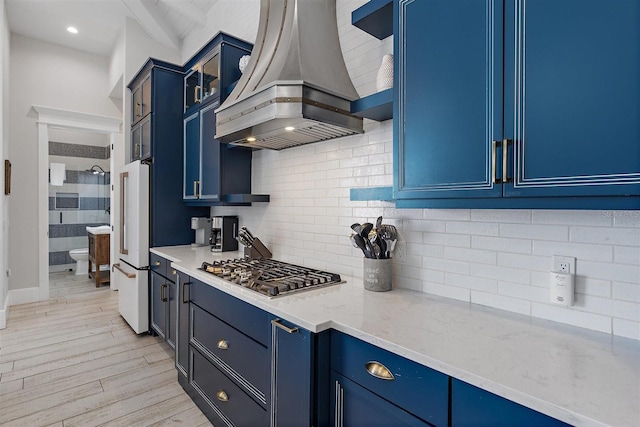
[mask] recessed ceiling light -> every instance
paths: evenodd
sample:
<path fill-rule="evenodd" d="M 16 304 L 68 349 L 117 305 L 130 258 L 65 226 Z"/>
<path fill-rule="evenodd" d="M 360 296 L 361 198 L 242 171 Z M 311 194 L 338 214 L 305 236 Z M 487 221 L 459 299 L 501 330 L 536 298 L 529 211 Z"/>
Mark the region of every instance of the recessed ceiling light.
<path fill-rule="evenodd" d="M 288 126 L 286 127 L 285 128 L 286 131 L 291 131 L 295 130 L 295 127 L 291 126 Z"/>
<path fill-rule="evenodd" d="M 255 142 L 256 140 L 256 138 L 254 137 L 248 137 L 246 140 L 249 142 Z"/>
<path fill-rule="evenodd" d="M 77 34 L 78 32 L 77 28 L 73 27 L 74 26 L 69 26 L 68 28 L 67 26 L 67 31 L 73 34 Z"/>

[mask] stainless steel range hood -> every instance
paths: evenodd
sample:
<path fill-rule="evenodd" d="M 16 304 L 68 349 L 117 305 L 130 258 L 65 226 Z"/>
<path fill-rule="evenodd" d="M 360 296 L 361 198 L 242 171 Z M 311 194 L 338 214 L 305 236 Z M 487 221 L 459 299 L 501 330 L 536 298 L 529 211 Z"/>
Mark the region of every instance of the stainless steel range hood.
<path fill-rule="evenodd" d="M 337 29 L 335 0 L 261 0 L 260 18 L 257 36 L 251 56 L 243 75 L 230 95 L 216 111 L 216 138 L 222 142 L 257 148 L 280 149 L 364 132 L 362 119 L 350 114 L 350 101 L 357 99 L 358 95 L 352 83 L 343 60 Z"/>

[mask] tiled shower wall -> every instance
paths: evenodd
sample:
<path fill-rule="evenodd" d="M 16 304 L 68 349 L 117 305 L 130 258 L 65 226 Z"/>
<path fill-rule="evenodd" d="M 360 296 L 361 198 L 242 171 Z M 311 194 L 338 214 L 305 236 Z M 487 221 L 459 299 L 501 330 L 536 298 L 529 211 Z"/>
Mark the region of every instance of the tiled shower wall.
<path fill-rule="evenodd" d="M 62 186 L 56 186 L 49 184 L 49 268 L 50 272 L 65 270 L 75 268 L 75 262 L 69 256 L 69 250 L 79 248 L 86 248 L 88 244 L 86 226 L 109 224 L 110 195 L 109 188 L 110 184 L 109 161 L 110 150 L 106 147 L 100 147 L 89 145 L 49 142 L 49 158 L 50 162 L 65 164 L 65 179 Z M 56 193 L 78 194 L 77 204 L 70 198 L 63 199 L 59 198 L 56 206 Z M 95 163 L 107 172 L 101 175 L 86 171 Z"/>
<path fill-rule="evenodd" d="M 244 208 L 212 208 L 212 215 L 238 214 L 242 225 L 246 225 L 265 242 L 277 258 L 362 278 L 362 253 L 349 242 L 350 223 L 373 221 L 382 214 L 387 222 L 397 226 L 408 249 L 407 262 L 394 261 L 394 287 L 410 288 L 419 291 L 640 340 L 640 211 L 488 210 L 395 209 L 392 202 L 350 202 L 349 188 L 392 185 L 392 120 L 381 123 L 365 121 L 365 134 L 279 151 L 260 150 L 253 153 L 253 193 L 271 194 L 271 203 Z M 337 0 L 339 29 L 344 58 L 356 88 L 362 97 L 375 91 L 375 75 L 383 55 L 392 51 L 391 38 L 380 42 L 350 24 L 350 13 L 367 0 Z M 569 308 L 549 304 L 549 273 L 553 255 L 576 256 L 577 292 L 575 305 Z"/>

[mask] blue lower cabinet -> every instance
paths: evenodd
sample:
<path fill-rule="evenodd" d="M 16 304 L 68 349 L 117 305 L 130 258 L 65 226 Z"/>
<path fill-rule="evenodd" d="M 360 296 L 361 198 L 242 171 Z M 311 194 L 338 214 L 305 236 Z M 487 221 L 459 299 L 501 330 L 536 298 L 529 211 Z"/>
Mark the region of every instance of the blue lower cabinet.
<path fill-rule="evenodd" d="M 449 376 L 345 334 L 332 330 L 331 339 L 331 369 L 402 409 L 436 426 L 448 426 L 449 391 Z"/>
<path fill-rule="evenodd" d="M 190 351 L 191 373 L 189 382 L 192 387 L 205 401 L 206 405 L 199 406 L 215 425 L 242 426 L 269 426 L 269 419 L 267 410 L 250 397 L 232 380 L 223 373 L 206 357 L 192 347 Z"/>
<path fill-rule="evenodd" d="M 428 426 L 431 425 L 410 414 L 404 410 L 336 372 L 332 372 L 331 381 L 334 388 L 332 392 L 333 397 L 331 410 L 334 415 L 334 420 L 332 424 L 336 427 L 365 427 L 414 426 Z"/>
<path fill-rule="evenodd" d="M 175 283 L 157 273 L 152 271 L 150 273 L 150 305 L 151 329 L 167 342 L 170 346 L 175 348 L 176 317 L 175 302 L 175 292 L 176 288 Z"/>
<path fill-rule="evenodd" d="M 523 427 L 566 427 L 570 425 L 486 391 L 453 378 L 452 385 L 451 427 L 510 427 L 514 426 Z"/>
<path fill-rule="evenodd" d="M 288 426 L 292 427 L 316 425 L 313 421 L 314 409 L 315 404 L 313 354 L 314 349 L 313 334 L 309 331 L 278 318 L 271 319 L 272 329 L 271 355 L 272 365 L 272 380 L 271 409 L 273 425 L 284 427 Z"/>

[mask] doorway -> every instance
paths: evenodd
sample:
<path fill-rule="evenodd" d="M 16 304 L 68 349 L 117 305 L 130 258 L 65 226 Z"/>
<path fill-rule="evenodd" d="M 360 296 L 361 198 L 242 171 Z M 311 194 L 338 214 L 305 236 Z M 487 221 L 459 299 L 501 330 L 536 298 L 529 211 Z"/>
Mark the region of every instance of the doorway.
<path fill-rule="evenodd" d="M 108 140 L 108 146 L 111 151 L 109 162 L 109 170 L 114 171 L 124 163 L 124 155 L 114 155 L 116 151 L 124 152 L 121 148 L 115 150 L 117 146 L 122 148 L 122 118 L 102 116 L 41 106 L 32 106 L 37 114 L 38 139 L 38 232 L 40 245 L 38 251 L 39 290 L 37 298 L 41 301 L 49 299 L 49 172 L 50 167 L 49 156 L 49 143 L 51 136 L 57 133 L 74 132 L 88 132 L 104 135 Z M 117 209 L 118 193 L 119 189 L 113 185 L 109 185 L 110 195 L 109 209 Z M 112 259 L 114 259 L 113 249 L 119 242 L 114 241 L 120 236 L 112 231 L 111 236 Z M 114 215 L 110 215 L 110 225 L 113 230 L 119 228 Z M 116 289 L 112 284 L 111 288 Z"/>

